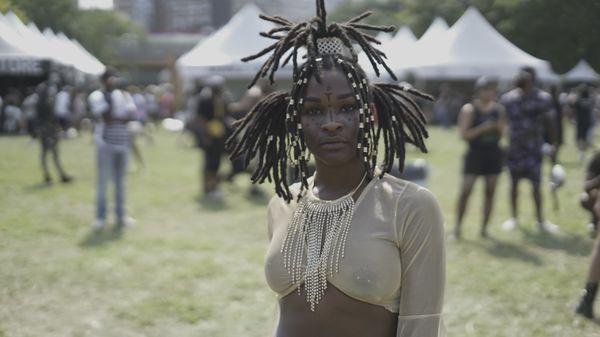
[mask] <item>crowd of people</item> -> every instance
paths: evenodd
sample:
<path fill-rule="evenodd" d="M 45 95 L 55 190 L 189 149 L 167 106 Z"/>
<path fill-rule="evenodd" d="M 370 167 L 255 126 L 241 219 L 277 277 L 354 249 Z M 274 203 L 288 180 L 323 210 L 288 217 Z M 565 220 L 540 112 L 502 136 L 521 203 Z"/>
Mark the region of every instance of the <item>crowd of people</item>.
<path fill-rule="evenodd" d="M 365 29 L 380 33 L 390 32 L 393 28 L 362 23 L 370 11 L 342 23 L 329 23 L 324 0 L 316 0 L 317 14 L 311 21 L 294 22 L 278 16 L 260 16 L 280 26 L 261 35 L 274 40 L 272 45 L 243 60 L 254 60 L 268 55 L 246 92 L 236 99 L 221 76 L 204 77 L 187 97 L 184 111 L 177 110 L 174 89 L 170 84 L 142 88 L 127 84 L 116 70 L 108 67 L 97 85 L 83 87 L 70 85 L 54 72 L 38 85 L 23 89 L 9 88 L 0 98 L 0 134 L 28 134 L 39 141 L 43 184 L 53 184 L 47 158 L 51 155 L 59 181 L 70 184 L 75 179 L 61 163 L 60 141 L 91 129 L 95 151 L 95 211 L 90 225 L 95 235 L 108 228 L 108 185 L 114 190 L 114 231 L 120 231 L 136 223 L 127 208 L 127 170 L 131 154 L 141 169 L 146 165 L 136 139 L 144 135 L 152 142 L 152 124 L 171 118 L 180 119 L 202 155 L 198 191 L 206 202 L 224 203 L 222 184 L 245 172 L 250 173 L 250 197 L 264 198 L 263 192 L 253 183 L 271 182 L 275 193 L 267 205 L 268 248 L 264 268 L 266 281 L 278 298 L 278 321 L 274 336 L 419 337 L 446 336 L 443 314 L 446 275 L 444 215 L 435 195 L 425 187 L 423 176 L 412 180 L 400 175 L 407 165 L 407 145 L 427 153 L 428 121 L 448 129 L 456 123 L 460 139 L 466 143 L 452 234 L 460 245 L 467 207 L 477 179 L 484 180 L 483 214 L 479 234 L 482 239 L 488 239 L 499 175 L 508 170 L 510 217 L 500 225 L 506 232 L 524 225 L 519 218 L 520 182 L 527 181 L 531 186 L 536 228 L 544 235 L 555 235 L 561 228 L 545 218 L 542 195 L 544 161 L 550 161 L 553 188 L 558 188 L 564 178 L 560 155 L 564 140 L 563 123 L 573 122 L 579 161 L 584 164 L 593 145 L 596 120 L 600 117 L 600 91 L 588 82 L 562 91 L 553 86 L 549 92 L 542 89 L 534 68 L 523 66 L 508 89 L 501 93 L 499 80 L 483 76 L 473 83 L 473 97 L 445 82 L 439 85 L 437 100 L 406 83 L 372 83 L 359 64 L 354 44 L 362 49 L 379 76 L 378 65 L 397 81 L 371 36 L 360 31 Z M 591 320 L 600 280 L 600 151 L 594 152 L 586 168 L 580 205 L 590 213 L 590 232 L 595 241 L 583 292 L 573 311 Z M 275 90 L 272 82 L 280 64 L 291 60 L 293 75 L 290 88 Z M 306 50 L 306 60 L 298 64 L 299 49 Z M 231 159 L 231 165 L 223 165 L 224 157 Z"/>

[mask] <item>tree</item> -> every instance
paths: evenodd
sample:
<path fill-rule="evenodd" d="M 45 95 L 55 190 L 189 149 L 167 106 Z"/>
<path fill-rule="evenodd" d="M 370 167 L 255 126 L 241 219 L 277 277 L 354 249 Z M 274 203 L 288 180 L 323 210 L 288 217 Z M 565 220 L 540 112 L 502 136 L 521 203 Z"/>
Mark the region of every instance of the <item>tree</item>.
<path fill-rule="evenodd" d="M 22 9 L 29 19 L 37 25 L 41 29 L 48 27 L 57 32 L 63 32 L 69 36 L 72 32 L 72 21 L 77 17 L 78 11 L 78 7 L 77 0 L 53 0 L 49 1 L 31 0 L 12 0 L 13 4 Z"/>
<path fill-rule="evenodd" d="M 108 63 L 112 60 L 114 48 L 115 39 L 125 34 L 131 34 L 140 39 L 144 36 L 143 29 L 135 24 L 127 18 L 113 11 L 96 9 L 92 10 L 81 11 L 77 17 L 72 23 L 72 34 L 86 49 L 97 57 L 103 62 Z"/>
<path fill-rule="evenodd" d="M 11 10 L 22 20 L 27 20 L 27 17 L 21 9 L 17 6 L 10 0 L 0 0 L 0 12 L 4 14 Z"/>
<path fill-rule="evenodd" d="M 105 63 L 110 63 L 113 47 L 113 40 L 124 34 L 129 33 L 139 37 L 143 36 L 143 31 L 129 19 L 113 11 L 101 10 L 78 10 L 77 0 L 53 0 L 40 2 L 40 0 L 0 0 L 0 10 L 4 11 L 5 8 L 13 10 L 24 20 L 34 22 L 40 29 L 51 28 L 55 33 L 62 32 L 68 36 L 77 40 L 91 53 Z"/>
<path fill-rule="evenodd" d="M 370 24 L 393 24 L 397 26 L 407 24 L 417 36 L 421 35 L 437 15 L 443 18 L 452 25 L 470 5 L 476 7 L 496 29 L 514 44 L 531 54 L 550 61 L 556 71 L 562 73 L 574 66 L 580 58 L 586 58 L 595 69 L 600 70 L 600 35 L 593 32 L 600 26 L 600 1 L 591 0 L 566 1 L 562 0 L 365 0 L 361 1 L 353 1 L 347 6 L 340 6 L 333 16 L 340 19 L 345 19 L 368 9 L 385 12 L 383 14 L 371 16 Z"/>

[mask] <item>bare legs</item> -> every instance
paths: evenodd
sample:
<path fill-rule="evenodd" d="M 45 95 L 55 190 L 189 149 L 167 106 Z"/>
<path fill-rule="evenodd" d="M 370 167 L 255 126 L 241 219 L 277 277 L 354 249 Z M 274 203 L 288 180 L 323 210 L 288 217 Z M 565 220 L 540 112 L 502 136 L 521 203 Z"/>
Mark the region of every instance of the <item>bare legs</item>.
<path fill-rule="evenodd" d="M 487 231 L 487 226 L 492 212 L 495 193 L 498 175 L 490 175 L 485 177 L 484 215 L 480 234 L 483 238 L 488 236 Z"/>
<path fill-rule="evenodd" d="M 476 180 L 477 176 L 468 174 L 464 175 L 461 190 L 458 201 L 457 208 L 457 220 L 454 232 L 455 238 L 460 239 L 462 234 L 461 229 L 463 217 L 466 210 L 469 198 Z M 485 180 L 484 209 L 483 219 L 480 234 L 483 237 L 487 237 L 487 227 L 492 211 L 497 179 L 498 175 L 489 175 L 484 176 Z"/>

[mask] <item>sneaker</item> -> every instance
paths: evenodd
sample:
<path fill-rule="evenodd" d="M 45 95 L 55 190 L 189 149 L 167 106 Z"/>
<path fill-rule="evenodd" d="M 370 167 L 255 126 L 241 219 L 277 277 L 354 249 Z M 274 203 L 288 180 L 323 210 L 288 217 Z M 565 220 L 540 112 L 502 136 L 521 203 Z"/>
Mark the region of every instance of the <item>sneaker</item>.
<path fill-rule="evenodd" d="M 206 199 L 211 202 L 214 203 L 221 203 L 224 201 L 224 197 L 223 193 L 219 190 L 215 190 L 206 194 Z"/>
<path fill-rule="evenodd" d="M 51 185 L 52 183 L 52 178 L 49 176 L 45 176 L 44 179 L 45 184 L 47 185 Z"/>
<path fill-rule="evenodd" d="M 100 231 L 104 229 L 105 225 L 105 223 L 104 219 L 96 219 L 92 224 L 92 230 L 96 231 Z"/>
<path fill-rule="evenodd" d="M 506 231 L 511 231 L 515 229 L 518 225 L 518 223 L 517 219 L 513 218 L 510 218 L 508 219 L 502 223 L 501 228 Z"/>
<path fill-rule="evenodd" d="M 61 182 L 64 183 L 69 183 L 73 181 L 73 177 L 68 175 L 65 175 L 61 177 Z"/>
<path fill-rule="evenodd" d="M 125 216 L 125 217 L 118 220 L 115 227 L 120 228 L 133 227 L 136 221 L 134 218 L 127 216 Z"/>
<path fill-rule="evenodd" d="M 575 309 L 575 313 L 580 315 L 588 319 L 594 319 L 593 306 L 593 304 L 589 302 L 582 298 L 578 305 L 577 305 Z"/>
<path fill-rule="evenodd" d="M 547 221 L 539 222 L 536 224 L 538 228 L 539 228 L 541 232 L 549 233 L 550 234 L 554 234 L 559 232 L 559 228 L 557 225 L 550 222 L 546 220 Z"/>

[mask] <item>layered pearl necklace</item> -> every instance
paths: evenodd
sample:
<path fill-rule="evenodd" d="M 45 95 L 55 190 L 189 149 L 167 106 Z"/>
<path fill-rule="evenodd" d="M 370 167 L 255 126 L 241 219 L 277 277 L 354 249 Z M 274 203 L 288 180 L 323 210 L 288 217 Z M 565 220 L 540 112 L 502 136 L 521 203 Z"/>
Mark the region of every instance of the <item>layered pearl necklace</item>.
<path fill-rule="evenodd" d="M 353 197 L 356 192 L 363 184 L 367 177 L 366 172 L 359 184 L 349 193 L 337 199 L 329 201 L 312 198 L 303 198 L 299 203 L 291 219 L 281 250 L 284 266 L 291 276 L 293 284 L 299 284 L 304 281 L 306 299 L 310 306 L 310 310 L 314 311 L 324 294 L 327 287 L 327 272 L 331 277 L 339 271 L 339 261 L 343 258 L 353 215 L 355 203 Z M 306 249 L 306 268 L 303 264 L 303 257 Z M 309 188 L 311 192 L 314 185 L 314 180 Z M 300 295 L 300 286 L 297 291 Z"/>

